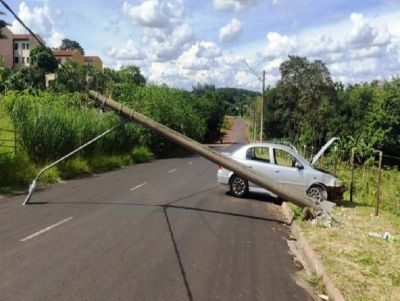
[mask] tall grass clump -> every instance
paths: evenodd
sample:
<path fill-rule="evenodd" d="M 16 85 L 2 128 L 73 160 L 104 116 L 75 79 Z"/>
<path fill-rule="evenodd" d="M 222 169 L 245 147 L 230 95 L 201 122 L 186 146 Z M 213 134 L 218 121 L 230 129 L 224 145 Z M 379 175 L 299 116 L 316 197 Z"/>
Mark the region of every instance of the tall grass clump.
<path fill-rule="evenodd" d="M 112 113 L 103 113 L 91 106 L 83 94 L 64 94 L 42 93 L 36 95 L 10 93 L 5 96 L 5 106 L 13 123 L 21 138 L 21 142 L 34 162 L 41 164 L 54 160 L 70 152 L 98 135 L 114 126 L 120 122 L 119 117 Z M 137 142 L 137 125 L 125 125 L 101 139 L 81 152 L 82 156 L 89 156 L 95 153 L 114 153 L 129 152 Z"/>
<path fill-rule="evenodd" d="M 118 100 L 147 116 L 162 124 L 198 141 L 202 141 L 205 133 L 205 120 L 195 111 L 193 100 L 188 92 L 182 90 L 170 88 L 163 86 L 149 85 L 131 88 L 120 95 Z M 175 154 L 177 150 L 177 146 L 173 143 L 159 135 L 148 130 L 143 127 L 138 127 L 138 133 L 139 145 L 143 145 L 149 147 L 156 155 L 161 156 L 171 155 Z"/>
<path fill-rule="evenodd" d="M 85 94 L 77 93 L 64 93 L 64 94 L 44 92 L 35 95 L 11 92 L 5 96 L 3 104 L 21 138 L 21 142 L 32 160 L 39 164 L 54 160 L 70 152 L 105 131 L 121 122 L 120 118 L 113 112 L 101 112 Z M 142 87 L 135 87 L 125 103 L 149 117 L 196 140 L 201 140 L 204 133 L 204 121 L 197 115 L 190 102 L 186 97 L 187 93 L 180 90 L 154 86 L 146 86 Z M 128 154 L 134 147 L 142 145 L 148 147 L 151 151 L 159 156 L 173 155 L 179 149 L 176 145 L 156 134 L 134 123 L 129 123 L 110 133 L 87 148 L 79 154 L 83 157 L 106 154 Z"/>
<path fill-rule="evenodd" d="M 36 172 L 35 166 L 29 159 L 29 158 L 25 152 L 20 151 L 15 154 L 2 155 L 0 159 L 0 191 L 5 191 L 9 188 L 13 187 L 26 186 L 31 181 L 34 176 Z"/>
<path fill-rule="evenodd" d="M 131 157 L 134 163 L 142 163 L 150 161 L 154 159 L 154 155 L 147 147 L 143 146 L 138 146 L 140 147 L 135 147 L 131 152 Z"/>

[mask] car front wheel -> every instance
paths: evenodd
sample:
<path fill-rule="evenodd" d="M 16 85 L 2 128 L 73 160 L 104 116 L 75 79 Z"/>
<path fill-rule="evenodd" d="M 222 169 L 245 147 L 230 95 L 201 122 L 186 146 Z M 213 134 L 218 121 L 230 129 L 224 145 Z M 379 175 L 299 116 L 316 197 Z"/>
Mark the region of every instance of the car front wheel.
<path fill-rule="evenodd" d="M 323 187 L 319 186 L 312 186 L 308 191 L 308 196 L 309 196 L 313 199 L 316 204 L 319 204 L 324 201 L 327 197 L 327 193 L 325 189 Z"/>
<path fill-rule="evenodd" d="M 230 183 L 230 192 L 236 197 L 243 197 L 247 194 L 248 190 L 248 181 L 243 178 L 239 176 L 234 175 L 231 180 Z"/>

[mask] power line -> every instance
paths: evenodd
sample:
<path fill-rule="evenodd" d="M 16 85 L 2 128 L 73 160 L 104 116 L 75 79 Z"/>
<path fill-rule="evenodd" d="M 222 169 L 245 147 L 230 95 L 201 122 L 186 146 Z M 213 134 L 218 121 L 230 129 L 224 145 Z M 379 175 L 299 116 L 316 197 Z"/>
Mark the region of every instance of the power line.
<path fill-rule="evenodd" d="M 45 45 L 34 33 L 18 16 L 13 10 L 4 0 L 0 0 L 0 1 L 3 5 L 17 20 L 35 39 L 42 47 L 47 48 Z"/>
<path fill-rule="evenodd" d="M 257 79 L 261 82 L 262 80 L 259 76 L 257 72 L 250 66 L 246 60 L 247 59 L 243 59 L 242 61 L 249 69 L 253 74 L 254 75 L 255 75 Z"/>
<path fill-rule="evenodd" d="M 237 85 L 240 86 L 245 87 L 250 84 L 257 82 L 260 82 L 258 81 L 260 80 L 256 79 L 242 84 Z"/>

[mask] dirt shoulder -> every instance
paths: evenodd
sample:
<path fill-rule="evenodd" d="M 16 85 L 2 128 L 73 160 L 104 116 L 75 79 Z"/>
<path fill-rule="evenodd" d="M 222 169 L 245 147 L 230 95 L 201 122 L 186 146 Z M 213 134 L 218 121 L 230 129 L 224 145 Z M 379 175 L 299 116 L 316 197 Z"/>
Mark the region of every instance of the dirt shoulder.
<path fill-rule="evenodd" d="M 302 221 L 298 221 L 301 230 L 310 245 L 320 259 L 326 271 L 342 294 L 345 300 L 400 300 L 400 272 L 399 268 L 400 260 L 400 220 L 398 216 L 384 211 L 377 217 L 373 216 L 373 208 L 368 206 L 357 206 L 351 207 L 336 207 L 331 216 L 338 221 L 339 226 L 328 228 Z M 386 240 L 378 236 L 382 236 L 388 231 L 393 239 Z"/>

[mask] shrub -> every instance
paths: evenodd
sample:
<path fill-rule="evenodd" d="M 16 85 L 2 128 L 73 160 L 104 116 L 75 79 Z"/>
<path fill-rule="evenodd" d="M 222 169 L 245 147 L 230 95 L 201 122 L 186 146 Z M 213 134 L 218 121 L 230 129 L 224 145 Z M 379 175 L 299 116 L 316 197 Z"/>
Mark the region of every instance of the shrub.
<path fill-rule="evenodd" d="M 143 146 L 141 146 L 134 148 L 131 152 L 131 157 L 134 163 L 142 163 L 150 161 L 154 159 L 154 155 L 147 147 Z"/>
<path fill-rule="evenodd" d="M 94 172 L 102 172 L 122 167 L 131 163 L 131 159 L 129 155 L 115 155 L 99 154 L 95 154 L 95 155 L 90 158 L 89 158 L 88 162 L 91 168 Z"/>
<path fill-rule="evenodd" d="M 57 166 L 55 166 L 51 168 L 43 173 L 40 178 L 39 177 L 38 183 L 43 184 L 47 184 L 56 183 L 61 180 L 60 172 Z"/>
<path fill-rule="evenodd" d="M 61 177 L 64 179 L 70 179 L 79 176 L 86 175 L 91 173 L 91 169 L 87 161 L 81 157 L 76 157 L 74 158 L 69 160 L 63 163 L 61 163 L 59 168 Z"/>
<path fill-rule="evenodd" d="M 5 189 L 11 187 L 23 186 L 27 185 L 34 177 L 36 172 L 35 167 L 30 161 L 26 153 L 21 151 L 14 155 L 3 155 L 0 159 L 0 188 Z"/>

